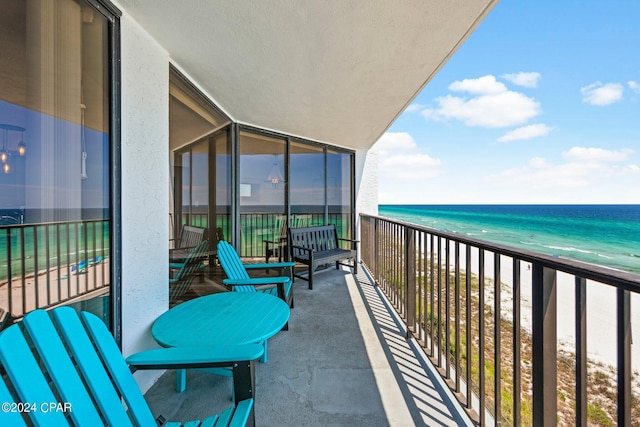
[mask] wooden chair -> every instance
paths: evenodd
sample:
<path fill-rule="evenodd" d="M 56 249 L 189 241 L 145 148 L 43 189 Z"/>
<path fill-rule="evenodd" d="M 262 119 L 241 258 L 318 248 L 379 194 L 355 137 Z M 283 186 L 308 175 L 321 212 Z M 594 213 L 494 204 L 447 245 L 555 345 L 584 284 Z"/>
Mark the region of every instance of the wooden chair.
<path fill-rule="evenodd" d="M 245 292 L 253 292 L 260 291 L 274 295 L 284 300 L 291 307 L 293 307 L 293 299 L 292 276 L 267 277 L 251 278 L 246 270 L 291 269 L 296 265 L 292 262 L 270 263 L 248 264 L 243 264 L 235 249 L 227 241 L 220 241 L 217 248 L 219 261 L 225 272 L 228 278 L 223 280 L 224 284 L 230 286 L 234 291 Z"/>
<path fill-rule="evenodd" d="M 0 381 L 0 400 L 9 404 L 0 414 L 0 426 L 59 425 L 95 426 L 100 425 L 153 427 L 157 424 L 137 385 L 130 369 L 168 369 L 185 366 L 191 368 L 234 367 L 234 394 L 236 406 L 216 415 L 184 425 L 244 426 L 256 424 L 253 408 L 254 362 L 263 352 L 263 348 L 257 344 L 238 346 L 157 349 L 135 354 L 125 361 L 115 341 L 105 325 L 98 317 L 86 312 L 79 314 L 71 307 L 61 307 L 50 311 L 36 310 L 26 315 L 21 323 L 12 325 L 0 334 L 0 363 L 7 373 Z M 177 426 L 182 424 L 170 423 L 165 426 Z"/>
<path fill-rule="evenodd" d="M 291 262 L 254 264 L 243 264 L 234 248 L 227 241 L 220 241 L 218 244 L 218 259 L 228 278 L 223 280 L 224 284 L 230 286 L 234 291 L 241 292 L 264 292 L 278 297 L 285 301 L 293 309 L 294 303 L 292 282 L 292 276 L 267 277 L 253 278 L 249 277 L 247 270 L 290 268 L 292 270 L 295 263 Z M 267 343 L 265 340 L 264 345 L 264 353 L 261 360 L 264 364 L 268 359 L 267 349 Z M 288 321 L 283 328 L 283 330 L 288 330 Z"/>
<path fill-rule="evenodd" d="M 184 225 L 182 230 L 178 239 L 176 239 L 174 245 L 174 249 L 181 249 L 190 248 L 194 247 L 202 241 L 206 239 L 205 233 L 206 229 L 204 228 L 186 225 Z"/>
<path fill-rule="evenodd" d="M 284 215 L 277 217 L 274 223 L 274 236 L 273 240 L 263 240 L 265 247 L 265 260 L 268 264 L 270 258 L 273 256 L 278 256 L 278 262 L 282 262 L 283 260 L 288 260 L 288 247 L 287 243 L 288 237 L 288 228 L 297 228 L 311 226 L 312 215 L 308 214 L 294 214 L 290 216 L 288 227 Z"/>
<path fill-rule="evenodd" d="M 272 238 L 263 240 L 265 248 L 265 261 L 268 263 L 271 257 L 277 256 L 280 263 L 283 259 L 283 256 L 286 250 L 287 230 L 286 217 L 283 215 L 278 215 L 274 221 L 273 236 Z"/>
<path fill-rule="evenodd" d="M 180 263 L 170 263 L 170 272 L 169 287 L 169 298 L 170 306 L 175 305 L 180 297 L 189 289 L 195 277 L 204 267 L 202 261 L 207 255 L 209 247 L 208 241 L 202 241 L 190 250 L 184 262 Z"/>

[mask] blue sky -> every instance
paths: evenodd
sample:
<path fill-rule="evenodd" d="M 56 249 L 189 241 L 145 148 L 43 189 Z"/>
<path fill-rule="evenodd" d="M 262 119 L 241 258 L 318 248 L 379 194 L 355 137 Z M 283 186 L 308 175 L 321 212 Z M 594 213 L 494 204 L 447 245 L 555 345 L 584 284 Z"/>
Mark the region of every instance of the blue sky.
<path fill-rule="evenodd" d="M 640 203 L 640 0 L 591 1 L 535 1 L 502 0 L 471 36 L 376 144 L 379 151 L 379 202 L 396 204 L 549 203 Z"/>

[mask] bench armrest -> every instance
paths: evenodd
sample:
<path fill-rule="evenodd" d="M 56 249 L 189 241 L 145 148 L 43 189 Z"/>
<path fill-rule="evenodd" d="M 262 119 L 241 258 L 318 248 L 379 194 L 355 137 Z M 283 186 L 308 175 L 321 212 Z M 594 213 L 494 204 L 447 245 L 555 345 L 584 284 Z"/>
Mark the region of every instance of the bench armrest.
<path fill-rule="evenodd" d="M 265 263 L 247 264 L 243 264 L 246 270 L 265 269 L 272 269 L 281 268 L 294 267 L 296 263 L 294 262 L 280 262 L 278 263 Z"/>
<path fill-rule="evenodd" d="M 292 279 L 288 277 L 281 276 L 279 277 L 263 277 L 259 278 L 239 279 L 223 279 L 223 284 L 232 286 L 237 285 L 263 285 L 283 283 L 287 283 Z"/>
<path fill-rule="evenodd" d="M 353 245 L 351 245 L 352 249 L 355 247 L 355 249 L 357 252 L 359 240 L 349 239 L 343 238 L 339 238 L 336 240 L 340 241 L 349 242 Z"/>
<path fill-rule="evenodd" d="M 243 345 L 207 346 L 199 347 L 179 347 L 155 349 L 136 353 L 126 358 L 126 362 L 133 370 L 142 369 L 169 369 L 192 368 L 220 367 L 224 365 L 230 366 L 232 362 L 256 360 L 261 357 L 264 352 L 264 347 L 260 344 L 245 344 Z"/>

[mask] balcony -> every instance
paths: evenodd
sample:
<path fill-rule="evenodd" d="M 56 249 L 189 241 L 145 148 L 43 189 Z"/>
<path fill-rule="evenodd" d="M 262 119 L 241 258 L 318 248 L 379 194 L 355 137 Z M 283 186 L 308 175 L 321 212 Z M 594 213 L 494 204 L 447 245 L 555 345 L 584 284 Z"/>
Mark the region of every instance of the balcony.
<path fill-rule="evenodd" d="M 350 272 L 332 269 L 317 273 L 314 289 L 309 291 L 304 281 L 295 282 L 295 307 L 292 311 L 288 331 L 282 331 L 269 341 L 269 360 L 267 364 L 258 363 L 256 371 L 256 420 L 259 425 L 362 425 L 373 426 L 396 425 L 428 425 L 455 426 L 468 424 L 468 419 L 454 402 L 453 397 L 422 355 L 414 340 L 406 341 L 406 331 L 380 291 L 364 273 L 354 277 Z M 190 370 L 188 374 L 187 390 L 181 394 L 174 391 L 174 372 L 168 372 L 145 394 L 154 414 L 174 420 L 199 418 L 211 413 L 214 409 L 228 406 L 231 393 L 231 379 Z"/>
<path fill-rule="evenodd" d="M 284 425 L 295 419 L 324 424 L 394 424 L 458 425 L 462 423 L 516 425 L 632 425 L 640 416 L 639 355 L 631 337 L 640 330 L 631 314 L 640 307 L 640 276 L 516 249 L 364 214 L 360 219 L 363 263 L 371 274 L 354 275 L 331 269 L 319 273 L 316 289 L 310 292 L 304 283 L 296 283 L 296 307 L 293 311 L 289 330 L 271 339 L 269 364 L 258 364 L 257 414 L 262 425 Z M 2 233 L 7 255 L 7 277 L 13 286 L 3 286 L 1 295 L 14 314 L 54 305 L 107 289 L 108 265 L 106 246 L 108 222 L 3 226 Z M 230 380 L 191 371 L 187 393 L 174 393 L 171 373 L 166 374 L 147 395 L 158 414 L 173 419 L 200 417 L 225 404 L 230 392 Z M 87 264 L 81 275 L 72 272 L 84 259 L 102 260 Z"/>

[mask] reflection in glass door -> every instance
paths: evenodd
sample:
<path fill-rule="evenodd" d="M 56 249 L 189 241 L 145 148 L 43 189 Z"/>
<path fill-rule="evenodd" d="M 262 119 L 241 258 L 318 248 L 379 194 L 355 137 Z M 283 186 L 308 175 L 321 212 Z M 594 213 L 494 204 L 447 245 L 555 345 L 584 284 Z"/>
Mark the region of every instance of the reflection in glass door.
<path fill-rule="evenodd" d="M 289 168 L 290 214 L 289 227 L 301 227 L 325 224 L 325 207 L 326 203 L 325 180 L 325 162 L 324 147 L 296 142 L 291 142 Z"/>
<path fill-rule="evenodd" d="M 268 242 L 278 241 L 286 222 L 285 198 L 286 188 L 285 173 L 286 169 L 285 160 L 286 140 L 278 138 L 245 132 L 240 132 L 240 181 L 239 185 L 240 207 L 240 255 L 244 257 L 265 257 Z"/>

